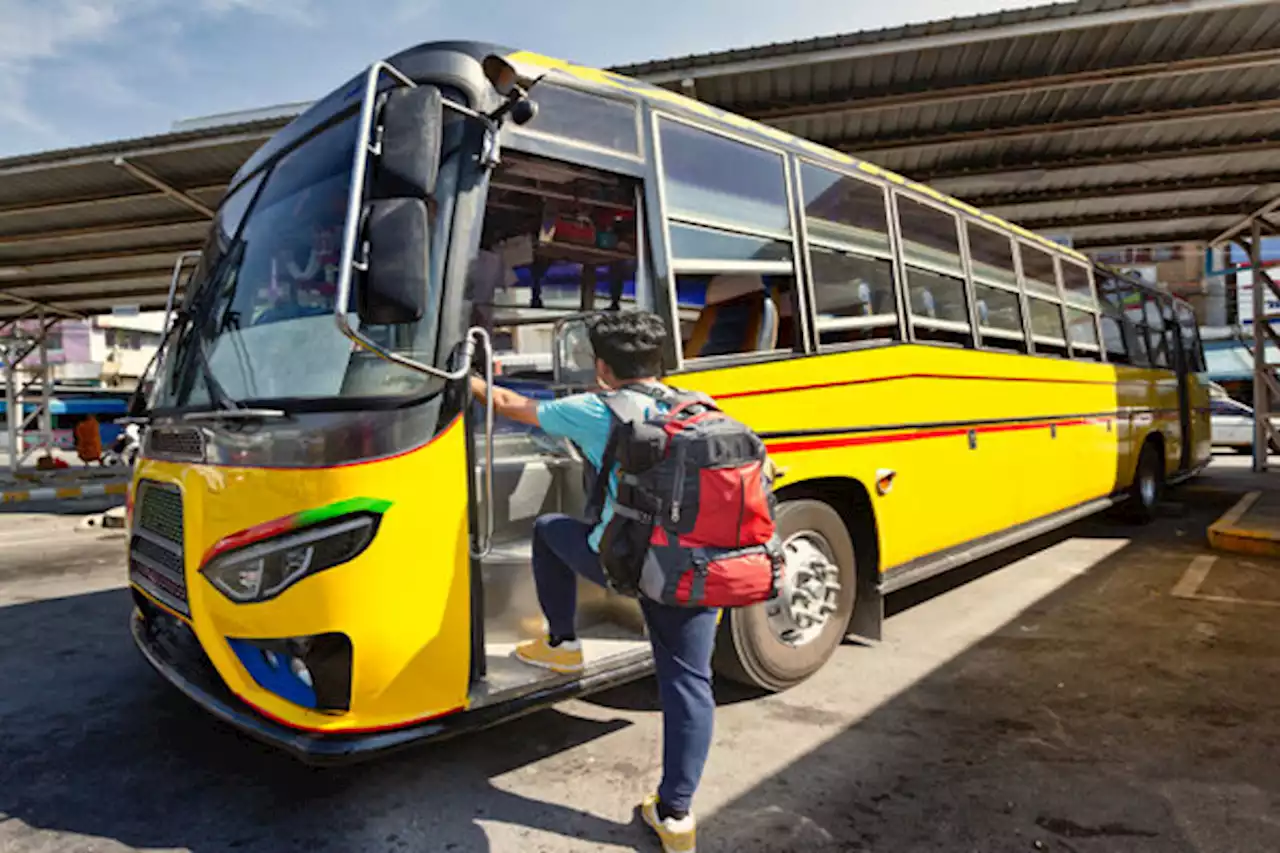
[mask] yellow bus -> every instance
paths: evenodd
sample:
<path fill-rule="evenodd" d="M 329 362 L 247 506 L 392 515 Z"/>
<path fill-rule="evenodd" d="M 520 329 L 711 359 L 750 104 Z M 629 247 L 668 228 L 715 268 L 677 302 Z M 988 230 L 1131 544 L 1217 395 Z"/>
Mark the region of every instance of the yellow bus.
<path fill-rule="evenodd" d="M 672 331 L 666 362 L 671 383 L 709 393 L 764 437 L 778 471 L 779 525 L 788 553 L 784 590 L 773 602 L 725 614 L 716 646 L 717 672 L 766 691 L 786 690 L 819 670 L 845 635 L 879 638 L 884 594 L 1125 500 L 1133 516 L 1149 516 L 1165 485 L 1191 476 L 1209 461 L 1208 393 L 1195 319 L 1188 305 L 1055 243 L 865 162 L 662 90 L 608 73 L 479 43 L 427 43 L 377 64 L 315 104 L 258 150 L 233 179 L 176 313 L 148 398 L 148 430 L 129 500 L 133 636 L 153 668 L 216 717 L 311 762 L 337 762 L 485 725 L 647 673 L 651 660 L 636 602 L 584 587 L 579 611 L 588 669 L 575 678 L 526 667 L 509 656 L 516 643 L 543 630 L 529 570 L 531 522 L 541 513 L 582 509 L 582 458 L 541 432 L 498 421 L 469 397 L 467 375 L 475 369 L 535 397 L 584 390 L 583 316 L 638 307 L 667 317 Z"/>

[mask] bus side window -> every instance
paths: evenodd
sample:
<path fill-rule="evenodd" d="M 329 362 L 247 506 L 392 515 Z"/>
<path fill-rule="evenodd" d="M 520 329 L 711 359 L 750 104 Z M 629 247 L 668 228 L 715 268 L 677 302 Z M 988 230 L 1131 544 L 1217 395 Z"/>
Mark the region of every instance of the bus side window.
<path fill-rule="evenodd" d="M 1133 285 L 1120 279 L 1112 281 L 1115 302 L 1121 313 L 1123 330 L 1133 365 L 1143 367 L 1152 366 L 1149 351 L 1149 340 L 1143 314 L 1143 292 Z"/>
<path fill-rule="evenodd" d="M 820 347 L 842 346 L 877 340 L 900 340 L 899 310 L 889 229 L 886 190 L 878 184 L 802 162 L 800 169 L 816 326 Z"/>
<path fill-rule="evenodd" d="M 1038 354 L 1066 357 L 1068 352 L 1066 324 L 1064 319 L 1055 258 L 1047 252 L 1023 243 L 1019 244 L 1023 286 L 1027 297 L 1034 350 Z"/>
<path fill-rule="evenodd" d="M 971 221 L 966 223 L 977 316 L 982 347 L 1024 353 L 1028 351 L 1012 241 L 1009 236 Z"/>
<path fill-rule="evenodd" d="M 897 205 L 913 338 L 917 340 L 935 341 L 970 346 L 973 340 L 959 240 L 958 221 L 954 215 L 897 193 Z"/>
<path fill-rule="evenodd" d="M 1193 310 L 1188 305 L 1180 303 L 1177 307 L 1178 322 L 1183 350 L 1186 356 L 1187 362 L 1186 368 L 1188 373 L 1201 373 L 1206 371 L 1205 359 L 1199 338 L 1197 324 Z"/>
<path fill-rule="evenodd" d="M 1073 358 L 1081 360 L 1098 361 L 1103 357 L 1098 338 L 1096 315 L 1098 306 L 1089 269 L 1068 259 L 1060 258 L 1059 262 L 1063 285 L 1064 309 L 1067 320 L 1068 337 Z"/>
<path fill-rule="evenodd" d="M 1120 364 L 1132 364 L 1121 326 L 1122 322 L 1118 317 L 1104 312 L 1100 318 L 1104 343 L 1108 362 Z"/>
<path fill-rule="evenodd" d="M 742 354 L 792 350 L 796 347 L 795 323 L 796 319 L 793 277 L 732 272 L 720 274 L 677 275 L 677 294 L 681 309 L 681 340 L 685 360 Z"/>
<path fill-rule="evenodd" d="M 778 153 L 664 117 L 660 118 L 661 176 L 668 223 L 669 247 L 676 288 L 676 317 L 684 360 L 799 349 L 802 339 L 796 332 L 795 264 L 784 160 Z"/>
<path fill-rule="evenodd" d="M 1147 295 L 1144 300 L 1144 310 L 1149 336 L 1149 349 L 1153 366 L 1167 369 L 1173 367 L 1173 362 L 1171 357 L 1169 332 L 1163 314 L 1159 299 L 1152 295 Z"/>

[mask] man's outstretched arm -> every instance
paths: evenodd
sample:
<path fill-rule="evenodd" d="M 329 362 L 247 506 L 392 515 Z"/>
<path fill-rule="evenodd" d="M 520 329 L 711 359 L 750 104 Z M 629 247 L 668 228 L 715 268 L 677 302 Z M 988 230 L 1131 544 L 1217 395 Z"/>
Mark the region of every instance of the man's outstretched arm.
<path fill-rule="evenodd" d="M 495 412 L 500 416 L 532 426 L 539 426 L 537 402 L 509 389 L 494 387 L 492 391 Z M 471 376 L 471 390 L 475 397 L 482 401 L 487 399 L 490 389 L 481 377 Z"/>

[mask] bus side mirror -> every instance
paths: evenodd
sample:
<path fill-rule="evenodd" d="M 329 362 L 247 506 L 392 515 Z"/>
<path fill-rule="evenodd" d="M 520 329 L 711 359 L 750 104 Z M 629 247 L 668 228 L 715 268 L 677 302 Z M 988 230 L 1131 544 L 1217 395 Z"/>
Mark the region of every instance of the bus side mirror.
<path fill-rule="evenodd" d="M 378 199 L 431 197 L 435 191 L 442 147 L 443 99 L 439 88 L 427 85 L 395 88 L 387 96 L 381 115 L 380 147 L 373 175 L 372 197 Z"/>
<path fill-rule="evenodd" d="M 357 312 L 362 322 L 371 325 L 396 325 L 416 322 L 424 317 L 430 277 L 430 229 L 426 202 L 419 198 L 393 198 L 370 202 L 365 208 L 365 238 L 368 243 L 367 266 L 357 291 Z"/>
<path fill-rule="evenodd" d="M 590 338 L 590 324 L 595 314 L 583 315 L 572 315 L 557 322 L 554 328 L 552 346 L 553 384 L 559 388 L 592 387 L 596 376 L 595 357 Z"/>

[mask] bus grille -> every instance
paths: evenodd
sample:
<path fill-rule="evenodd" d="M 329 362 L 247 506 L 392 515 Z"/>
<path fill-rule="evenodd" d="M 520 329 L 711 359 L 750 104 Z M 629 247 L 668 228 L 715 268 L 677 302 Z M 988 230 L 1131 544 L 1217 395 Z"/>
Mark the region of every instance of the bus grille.
<path fill-rule="evenodd" d="M 146 432 L 147 456 L 174 458 L 186 461 L 203 461 L 205 449 L 203 436 L 198 429 L 182 428 L 156 427 Z"/>
<path fill-rule="evenodd" d="M 145 480 L 138 483 L 133 534 L 130 543 L 130 579 L 159 602 L 184 615 L 189 615 L 184 566 L 183 533 L 184 520 L 182 494 L 176 486 Z"/>

